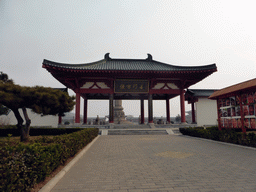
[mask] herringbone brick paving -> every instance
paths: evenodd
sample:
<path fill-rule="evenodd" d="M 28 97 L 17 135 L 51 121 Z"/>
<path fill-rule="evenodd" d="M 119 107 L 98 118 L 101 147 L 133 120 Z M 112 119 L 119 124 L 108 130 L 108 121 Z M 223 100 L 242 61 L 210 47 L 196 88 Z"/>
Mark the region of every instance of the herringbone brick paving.
<path fill-rule="evenodd" d="M 68 191 L 103 191 L 138 192 L 159 191 L 192 192 L 197 191 L 201 192 L 218 191 L 256 191 L 256 150 L 231 145 L 227 145 L 216 142 L 211 142 L 191 137 L 170 135 L 110 135 L 106 136 L 101 136 L 88 151 L 58 183 L 51 192 Z"/>

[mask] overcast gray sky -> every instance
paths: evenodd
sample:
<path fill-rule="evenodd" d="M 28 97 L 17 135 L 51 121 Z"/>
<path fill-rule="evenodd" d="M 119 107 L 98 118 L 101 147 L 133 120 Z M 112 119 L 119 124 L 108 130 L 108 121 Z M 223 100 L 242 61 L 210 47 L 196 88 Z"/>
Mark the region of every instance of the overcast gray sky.
<path fill-rule="evenodd" d="M 254 78 L 256 73 L 256 33 L 255 20 L 256 16 L 255 1 L 241 0 L 159 0 L 135 0 L 131 1 L 115 0 L 93 0 L 89 1 L 83 0 L 28 0 L 24 1 L 14 0 L 0 0 L 0 70 L 6 73 L 18 84 L 29 86 L 40 85 L 54 87 L 64 87 L 47 72 L 42 66 L 43 59 L 66 63 L 87 63 L 103 59 L 105 53 L 110 52 L 110 58 L 126 58 L 143 59 L 147 57 L 147 53 L 151 54 L 154 60 L 176 65 L 187 66 L 197 66 L 216 63 L 218 71 L 190 88 L 205 88 L 218 89 Z M 108 114 L 108 101 L 97 102 L 90 100 L 89 105 L 88 117 L 97 115 L 104 116 Z M 139 115 L 139 101 L 123 101 L 126 115 Z M 154 116 L 165 116 L 165 102 L 154 102 Z M 179 105 L 179 97 L 170 101 L 171 116 L 175 116 L 180 112 Z M 186 110 L 190 110 L 190 106 L 186 105 Z M 69 91 L 71 95 L 75 93 Z"/>

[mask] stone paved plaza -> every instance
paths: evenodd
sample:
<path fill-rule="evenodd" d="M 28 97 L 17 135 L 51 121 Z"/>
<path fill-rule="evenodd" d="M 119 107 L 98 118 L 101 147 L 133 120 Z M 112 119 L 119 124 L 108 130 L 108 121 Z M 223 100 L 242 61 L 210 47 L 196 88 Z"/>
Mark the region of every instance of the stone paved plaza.
<path fill-rule="evenodd" d="M 215 142 L 191 137 L 174 135 L 109 135 L 105 136 L 100 136 L 98 139 L 87 152 L 56 185 L 51 192 L 68 191 L 109 191 L 132 192 L 159 191 L 191 192 L 196 191 L 204 192 L 213 191 L 256 191 L 256 150 L 249 148 Z"/>

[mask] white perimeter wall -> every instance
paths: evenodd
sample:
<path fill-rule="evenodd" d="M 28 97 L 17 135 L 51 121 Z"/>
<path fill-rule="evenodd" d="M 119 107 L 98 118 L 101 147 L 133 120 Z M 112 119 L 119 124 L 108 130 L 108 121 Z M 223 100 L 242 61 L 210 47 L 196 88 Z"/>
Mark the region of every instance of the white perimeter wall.
<path fill-rule="evenodd" d="M 198 102 L 194 103 L 196 104 L 196 112 L 197 124 L 198 126 L 211 125 L 217 125 L 217 105 L 216 100 L 211 100 L 207 98 L 198 98 Z"/>
<path fill-rule="evenodd" d="M 58 117 L 57 115 L 55 116 L 52 115 L 42 116 L 33 112 L 29 109 L 27 109 L 28 115 L 31 120 L 31 126 L 46 126 L 57 127 L 58 125 Z M 0 123 L 12 125 L 16 125 L 17 123 L 17 121 L 15 117 L 13 112 L 11 111 L 7 116 L 5 115 L 1 115 L 0 118 Z M 25 121 L 23 113 L 21 109 L 19 111 L 25 123 Z"/>

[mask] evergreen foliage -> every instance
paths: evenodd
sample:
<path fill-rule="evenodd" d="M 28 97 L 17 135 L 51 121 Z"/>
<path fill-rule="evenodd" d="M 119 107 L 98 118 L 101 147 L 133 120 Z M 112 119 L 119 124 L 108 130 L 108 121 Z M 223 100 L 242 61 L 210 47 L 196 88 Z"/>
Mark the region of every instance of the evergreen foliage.
<path fill-rule="evenodd" d="M 26 109 L 29 108 L 34 112 L 43 115 L 59 115 L 63 116 L 65 112 L 70 112 L 73 108 L 75 103 L 74 101 L 75 97 L 70 97 L 67 93 L 60 90 L 55 89 L 47 87 L 37 86 L 32 87 L 22 86 L 13 83 L 13 81 L 8 79 L 7 75 L 1 72 L 0 89 L 0 104 L 5 106 L 12 110 L 17 120 L 17 126 L 21 133 L 21 141 L 28 141 L 29 137 L 29 132 L 31 121 L 28 116 Z M 25 127 L 22 125 L 24 121 L 20 114 L 19 109 L 22 109 L 25 119 L 26 123 Z"/>
<path fill-rule="evenodd" d="M 8 78 L 8 75 L 2 72 L 0 72 L 0 83 L 7 83 L 5 82 L 13 83 L 13 82 L 12 80 Z M 0 115 L 8 115 L 8 114 L 10 110 L 11 109 L 9 109 L 5 106 L 0 103 Z"/>
<path fill-rule="evenodd" d="M 218 127 L 211 127 L 204 129 L 206 128 L 200 127 L 196 127 L 194 128 L 179 128 L 180 132 L 184 135 L 188 135 L 190 136 L 204 138 L 219 141 L 231 143 L 236 144 L 249 146 L 254 147 L 256 147 L 256 134 L 253 132 L 247 134 L 245 133 L 239 132 L 239 130 L 237 129 L 228 129 L 218 130 Z"/>
<path fill-rule="evenodd" d="M 8 114 L 10 110 L 11 109 L 9 109 L 6 107 L 0 104 L 0 115 L 8 115 Z"/>
<path fill-rule="evenodd" d="M 43 136 L 39 138 L 28 143 L 15 143 L 11 140 L 4 141 L 0 142 L 0 191 L 8 191 L 12 192 L 21 191 L 31 191 L 31 189 L 35 184 L 45 180 L 46 177 L 50 175 L 53 171 L 61 165 L 64 165 L 68 158 L 72 157 L 81 149 L 93 140 L 98 134 L 99 130 L 95 128 L 88 128 L 74 133 L 51 137 Z"/>
<path fill-rule="evenodd" d="M 78 131 L 82 130 L 84 128 L 56 128 L 40 127 L 35 127 L 31 126 L 30 129 L 30 136 L 50 135 L 52 136 L 56 135 L 69 134 Z M 17 127 L 14 125 L 6 125 L 8 126 L 4 126 L 0 127 L 0 137 L 6 137 L 11 134 L 12 136 L 16 137 L 20 136 L 19 132 L 17 131 Z"/>

